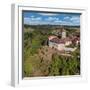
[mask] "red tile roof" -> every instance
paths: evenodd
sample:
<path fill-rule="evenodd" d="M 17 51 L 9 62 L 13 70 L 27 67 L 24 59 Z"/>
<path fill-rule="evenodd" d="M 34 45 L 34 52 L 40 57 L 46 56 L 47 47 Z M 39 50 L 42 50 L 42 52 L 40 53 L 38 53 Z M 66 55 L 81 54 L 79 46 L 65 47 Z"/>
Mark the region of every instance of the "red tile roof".
<path fill-rule="evenodd" d="M 49 41 L 54 42 L 59 44 L 62 43 L 64 44 L 66 42 L 64 40 L 57 38 L 53 38 L 53 39 Z"/>
<path fill-rule="evenodd" d="M 76 37 L 76 36 L 71 38 L 69 37 L 62 39 L 60 39 L 56 36 L 52 36 L 49 40 L 52 42 L 60 44 L 61 43 L 65 44 L 67 41 L 75 41 L 76 43 L 77 40 L 80 41 L 80 38 Z"/>

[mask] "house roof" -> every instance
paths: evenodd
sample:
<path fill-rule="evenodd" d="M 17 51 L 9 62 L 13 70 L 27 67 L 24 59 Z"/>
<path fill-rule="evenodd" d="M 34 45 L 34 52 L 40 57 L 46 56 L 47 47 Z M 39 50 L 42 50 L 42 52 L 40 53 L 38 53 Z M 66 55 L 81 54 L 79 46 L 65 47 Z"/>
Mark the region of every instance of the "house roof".
<path fill-rule="evenodd" d="M 60 39 L 56 36 L 49 36 L 49 39 L 50 41 L 58 44 L 63 43 L 64 44 L 69 41 L 75 41 L 76 43 L 77 40 L 80 41 L 80 38 L 76 37 L 76 36 L 71 38 L 69 37 L 62 39 Z"/>
<path fill-rule="evenodd" d="M 58 44 L 63 43 L 64 45 L 65 41 L 63 40 L 58 38 L 54 38 L 50 40 L 51 42 L 58 43 Z"/>
<path fill-rule="evenodd" d="M 56 37 L 58 36 L 52 35 L 47 38 L 50 40 L 52 40 L 54 38 L 58 38 Z"/>
<path fill-rule="evenodd" d="M 65 41 L 63 42 L 72 41 L 72 39 L 68 37 L 61 40 Z"/>

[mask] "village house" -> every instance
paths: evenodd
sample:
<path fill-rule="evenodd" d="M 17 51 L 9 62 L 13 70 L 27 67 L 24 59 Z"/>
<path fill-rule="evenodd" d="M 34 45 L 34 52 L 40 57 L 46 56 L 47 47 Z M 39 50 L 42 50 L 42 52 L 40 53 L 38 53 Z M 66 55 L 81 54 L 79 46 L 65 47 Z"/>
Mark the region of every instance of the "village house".
<path fill-rule="evenodd" d="M 65 46 L 64 41 L 63 41 L 56 37 L 55 39 L 54 36 L 50 36 L 49 39 L 49 47 L 54 48 L 55 48 L 61 51 L 62 50 L 64 50 Z"/>

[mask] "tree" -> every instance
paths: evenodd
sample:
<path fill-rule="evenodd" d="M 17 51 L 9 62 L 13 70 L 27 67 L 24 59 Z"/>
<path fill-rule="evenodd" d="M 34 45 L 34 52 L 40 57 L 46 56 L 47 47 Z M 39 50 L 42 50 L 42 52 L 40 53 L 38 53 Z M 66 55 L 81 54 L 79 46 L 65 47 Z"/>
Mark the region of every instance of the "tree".
<path fill-rule="evenodd" d="M 50 72 L 49 75 L 52 75 L 50 76 L 55 75 L 53 76 L 58 75 L 60 74 L 59 70 L 61 62 L 60 64 L 60 61 L 59 56 L 55 54 L 53 54 L 52 57 L 52 62 L 50 66 L 50 70 L 49 68 Z"/>
<path fill-rule="evenodd" d="M 32 65 L 30 63 L 26 62 L 24 64 L 24 76 L 28 76 L 27 77 L 31 76 L 32 72 Z"/>

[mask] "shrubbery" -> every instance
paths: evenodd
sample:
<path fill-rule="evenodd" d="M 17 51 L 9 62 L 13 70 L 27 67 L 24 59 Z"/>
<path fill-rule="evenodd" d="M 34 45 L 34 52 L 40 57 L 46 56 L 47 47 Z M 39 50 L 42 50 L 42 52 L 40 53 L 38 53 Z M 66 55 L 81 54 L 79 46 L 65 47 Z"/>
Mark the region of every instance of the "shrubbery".
<path fill-rule="evenodd" d="M 69 57 L 66 57 L 60 56 L 56 54 L 55 53 L 52 57 L 52 62 L 50 66 L 50 74 L 48 74 L 53 76 L 54 74 L 54 76 L 57 75 L 73 75 L 80 74 L 80 59 L 76 57 L 78 56 Z"/>

